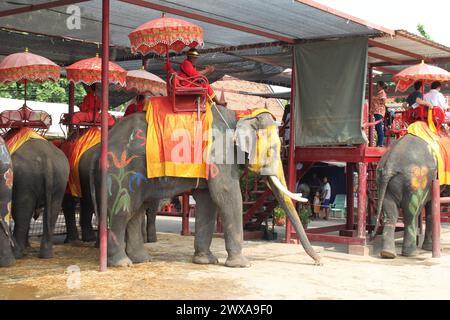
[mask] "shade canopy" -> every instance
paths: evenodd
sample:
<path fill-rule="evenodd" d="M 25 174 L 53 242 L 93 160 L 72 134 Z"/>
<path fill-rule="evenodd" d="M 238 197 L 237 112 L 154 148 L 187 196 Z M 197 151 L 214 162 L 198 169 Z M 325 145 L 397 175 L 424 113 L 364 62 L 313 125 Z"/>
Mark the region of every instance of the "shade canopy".
<path fill-rule="evenodd" d="M 203 44 L 203 29 L 195 24 L 179 19 L 164 16 L 160 18 L 152 20 L 140 26 L 129 34 L 129 38 L 131 43 L 131 51 L 134 53 L 138 52 L 145 55 L 151 52 L 161 55 L 166 54 L 167 50 L 176 52 L 180 52 L 187 47 L 193 48 Z"/>
<path fill-rule="evenodd" d="M 57 81 L 60 77 L 60 67 L 50 60 L 44 57 L 30 53 L 26 48 L 25 52 L 17 53 L 12 54 L 4 58 L 0 65 L 0 83 L 19 82 L 21 83 L 25 81 L 42 82 L 49 80 Z"/>
<path fill-rule="evenodd" d="M 149 94 L 157 96 L 165 95 L 166 91 L 166 84 L 164 80 L 157 76 L 143 69 L 135 70 L 128 71 L 126 78 L 126 84 L 125 89 L 126 91 L 135 92 L 141 94 Z"/>
<path fill-rule="evenodd" d="M 450 81 L 450 73 L 444 69 L 431 65 L 426 64 L 422 61 L 420 64 L 414 65 L 405 69 L 393 76 L 393 80 L 397 83 L 396 89 L 399 91 L 404 92 L 412 85 L 417 81 L 421 81 L 424 83 L 430 83 L 434 81 L 438 81 L 445 82 Z"/>
<path fill-rule="evenodd" d="M 93 58 L 84 59 L 74 63 L 66 68 L 67 74 L 67 78 L 70 82 L 79 83 L 84 83 L 90 85 L 94 83 L 101 82 L 101 69 L 102 61 L 100 57 L 97 56 Z M 121 67 L 113 62 L 109 62 L 109 82 L 118 85 L 125 86 L 126 82 L 126 70 Z"/>

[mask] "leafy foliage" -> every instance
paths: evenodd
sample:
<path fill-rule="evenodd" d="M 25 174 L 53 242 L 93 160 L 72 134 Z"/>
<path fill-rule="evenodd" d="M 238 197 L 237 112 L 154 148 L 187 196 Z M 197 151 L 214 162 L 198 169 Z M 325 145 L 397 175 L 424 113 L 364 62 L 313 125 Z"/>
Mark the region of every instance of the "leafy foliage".
<path fill-rule="evenodd" d="M 56 83 L 48 81 L 41 84 L 31 82 L 27 84 L 27 100 L 58 103 L 68 103 L 69 82 L 65 78 L 60 80 Z M 11 83 L 10 84 L 0 85 L 0 97 L 23 100 L 24 99 L 25 87 L 23 84 Z M 75 104 L 79 105 L 82 102 L 86 92 L 82 84 L 77 84 L 75 87 Z"/>
<path fill-rule="evenodd" d="M 417 31 L 421 34 L 420 35 L 429 40 L 432 40 L 429 34 L 426 32 L 425 27 L 423 24 L 419 23 L 418 23 L 416 27 Z"/>

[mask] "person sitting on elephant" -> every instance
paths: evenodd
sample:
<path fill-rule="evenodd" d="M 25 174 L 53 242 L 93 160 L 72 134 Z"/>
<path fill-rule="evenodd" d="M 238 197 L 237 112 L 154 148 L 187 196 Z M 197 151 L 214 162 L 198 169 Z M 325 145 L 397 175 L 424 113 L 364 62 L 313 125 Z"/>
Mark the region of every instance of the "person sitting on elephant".
<path fill-rule="evenodd" d="M 96 122 L 101 123 L 101 118 L 100 114 L 101 110 L 101 101 L 96 92 L 96 82 L 87 87 L 87 93 L 79 107 L 80 111 L 74 113 L 72 119 L 72 123 L 76 124 L 84 122 Z M 112 126 L 115 122 L 113 117 L 108 114 L 108 126 Z"/>
<path fill-rule="evenodd" d="M 448 110 L 450 108 L 448 105 L 444 96 L 440 91 L 442 86 L 440 82 L 439 81 L 435 81 L 431 84 L 430 91 L 424 95 L 424 100 L 434 106 L 440 107 L 444 112 Z"/>
<path fill-rule="evenodd" d="M 188 78 L 197 76 L 202 75 L 206 76 L 211 73 L 215 71 L 215 67 L 210 65 L 206 66 L 206 68 L 200 71 L 196 69 L 196 63 L 199 56 L 199 52 L 194 48 L 187 51 L 187 57 L 180 66 L 179 74 L 181 77 Z M 225 107 L 227 106 L 227 102 L 218 99 L 212 88 L 209 84 L 206 84 L 208 92 L 208 97 L 217 104 Z"/>
<path fill-rule="evenodd" d="M 403 106 L 407 108 L 407 107 L 412 108 L 414 109 L 420 105 L 423 105 L 432 108 L 433 106 L 432 104 L 428 102 L 423 99 L 423 95 L 421 91 L 422 85 L 422 81 L 416 81 L 414 84 L 414 92 L 413 92 L 407 97 L 406 101 Z"/>
<path fill-rule="evenodd" d="M 124 116 L 127 116 L 134 113 L 139 112 L 144 112 L 145 102 L 145 96 L 143 95 L 138 95 L 135 97 L 135 101 L 128 106 L 125 112 Z"/>

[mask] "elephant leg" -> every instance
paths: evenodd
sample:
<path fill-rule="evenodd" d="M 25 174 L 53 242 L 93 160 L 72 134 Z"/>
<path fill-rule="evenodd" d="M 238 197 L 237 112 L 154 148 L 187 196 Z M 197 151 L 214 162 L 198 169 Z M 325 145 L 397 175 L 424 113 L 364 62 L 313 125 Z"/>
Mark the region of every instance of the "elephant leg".
<path fill-rule="evenodd" d="M 154 200 L 149 203 L 149 207 L 146 210 L 146 242 L 150 243 L 155 242 L 157 242 L 156 227 L 156 214 L 159 208 L 160 201 L 158 200 Z"/>
<path fill-rule="evenodd" d="M 205 189 L 193 191 L 193 196 L 196 202 L 195 236 L 194 244 L 195 250 L 193 262 L 199 264 L 218 264 L 218 259 L 211 253 L 210 248 L 214 231 L 217 213 L 217 207 L 211 198 L 209 191 Z"/>
<path fill-rule="evenodd" d="M 108 266 L 131 266 L 132 262 L 127 255 L 125 251 L 126 247 L 125 241 L 126 233 L 126 229 L 129 221 L 131 217 L 130 213 L 120 212 L 113 216 L 110 216 L 111 222 L 111 227 L 108 233 L 108 244 L 107 248 L 108 258 Z"/>
<path fill-rule="evenodd" d="M 16 258 L 21 258 L 24 256 L 27 245 L 28 239 L 28 233 L 35 206 L 35 203 L 29 199 L 20 199 L 20 201 L 15 201 L 12 206 L 12 214 L 14 221 L 14 229 L 13 233 L 16 244 L 13 250 Z"/>
<path fill-rule="evenodd" d="M 243 235 L 242 198 L 239 181 L 239 179 L 231 179 L 232 176 L 239 175 L 235 172 L 226 172 L 226 168 L 222 175 L 215 179 L 211 179 L 208 181 L 210 193 L 220 212 L 224 228 L 224 232 L 225 244 L 228 255 L 225 265 L 229 267 L 249 267 L 250 265 L 247 259 L 242 254 Z"/>
<path fill-rule="evenodd" d="M 430 201 L 426 204 L 425 208 L 426 214 L 426 223 L 424 240 L 422 245 L 422 249 L 429 251 L 432 251 L 432 226 L 431 201 Z"/>
<path fill-rule="evenodd" d="M 63 200 L 62 205 L 65 221 L 67 233 L 64 243 L 70 243 L 78 240 L 79 238 L 78 232 L 76 224 L 75 212 L 76 206 L 76 199 L 69 194 L 65 194 Z"/>
<path fill-rule="evenodd" d="M 53 257 L 53 236 L 54 230 L 58 216 L 60 211 L 62 199 L 60 198 L 58 199 L 54 199 L 50 204 L 49 208 L 44 208 L 43 225 L 43 235 L 41 239 L 40 250 L 39 258 L 48 259 Z"/>
<path fill-rule="evenodd" d="M 82 241 L 87 242 L 91 242 L 96 241 L 96 235 L 93 229 L 92 223 L 93 211 L 94 211 L 92 203 L 89 197 L 83 197 L 80 201 L 80 222 L 82 237 Z"/>
<path fill-rule="evenodd" d="M 419 212 L 422 210 L 422 206 L 413 211 L 411 209 L 409 203 L 404 207 L 404 216 L 403 218 L 405 227 L 404 230 L 404 234 L 402 250 L 402 255 L 408 257 L 417 255 L 417 221 Z"/>
<path fill-rule="evenodd" d="M 144 219 L 144 214 L 145 210 L 146 209 L 142 208 L 136 212 L 130 220 L 127 225 L 126 234 L 126 253 L 133 263 L 141 263 L 150 261 L 151 257 L 145 249 L 144 244 L 144 240 L 142 232 L 142 222 Z"/>
<path fill-rule="evenodd" d="M 390 194 L 386 193 L 382 206 L 385 217 L 385 220 L 383 229 L 382 240 L 382 249 L 380 253 L 382 258 L 392 259 L 396 257 L 395 238 L 395 228 L 399 215 L 399 211 L 396 203 Z"/>

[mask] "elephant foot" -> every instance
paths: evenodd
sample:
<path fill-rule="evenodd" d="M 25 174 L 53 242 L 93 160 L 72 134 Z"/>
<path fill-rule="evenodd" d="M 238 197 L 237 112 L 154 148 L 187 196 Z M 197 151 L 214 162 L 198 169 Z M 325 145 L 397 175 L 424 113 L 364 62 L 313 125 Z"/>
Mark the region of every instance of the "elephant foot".
<path fill-rule="evenodd" d="M 16 261 L 13 255 L 9 255 L 6 257 L 2 257 L 4 258 L 0 259 L 0 267 L 10 267 L 14 265 Z"/>
<path fill-rule="evenodd" d="M 430 241 L 424 241 L 422 245 L 422 249 L 428 251 L 432 251 L 432 242 Z"/>
<path fill-rule="evenodd" d="M 146 239 L 146 243 L 153 243 L 157 242 L 157 238 L 156 235 L 154 236 L 147 236 Z"/>
<path fill-rule="evenodd" d="M 64 241 L 64 243 L 69 244 L 74 244 L 78 242 L 79 242 L 79 238 L 77 237 L 75 237 L 67 236 Z"/>
<path fill-rule="evenodd" d="M 395 259 L 397 255 L 396 255 L 395 251 L 382 250 L 380 253 L 381 258 L 386 259 Z"/>
<path fill-rule="evenodd" d="M 107 262 L 108 266 L 115 267 L 128 267 L 133 265 L 133 263 L 128 256 L 123 253 L 121 253 L 110 257 L 108 257 L 108 261 Z"/>
<path fill-rule="evenodd" d="M 85 242 L 93 242 L 97 240 L 97 235 L 96 237 L 95 233 L 91 233 L 93 234 L 89 234 L 85 236 L 82 236 L 82 241 Z"/>
<path fill-rule="evenodd" d="M 128 257 L 130 258 L 133 263 L 143 263 L 151 261 L 152 259 L 148 252 L 143 249 L 143 250 L 133 253 L 134 252 L 130 253 L 127 252 Z"/>
<path fill-rule="evenodd" d="M 39 258 L 44 259 L 48 259 L 53 258 L 54 254 L 53 256 L 53 250 L 49 249 L 41 249 L 39 254 Z"/>
<path fill-rule="evenodd" d="M 209 254 L 195 254 L 193 258 L 193 263 L 200 264 L 218 264 L 218 259 L 211 253 L 207 253 Z"/>
<path fill-rule="evenodd" d="M 409 257 L 413 257 L 417 256 L 417 251 L 415 250 L 407 250 L 403 249 L 402 252 L 402 256 Z"/>
<path fill-rule="evenodd" d="M 242 268 L 246 268 L 251 266 L 248 260 L 242 255 L 237 255 L 239 256 L 228 257 L 225 263 L 225 266 L 229 267 L 238 268 L 238 267 Z"/>

